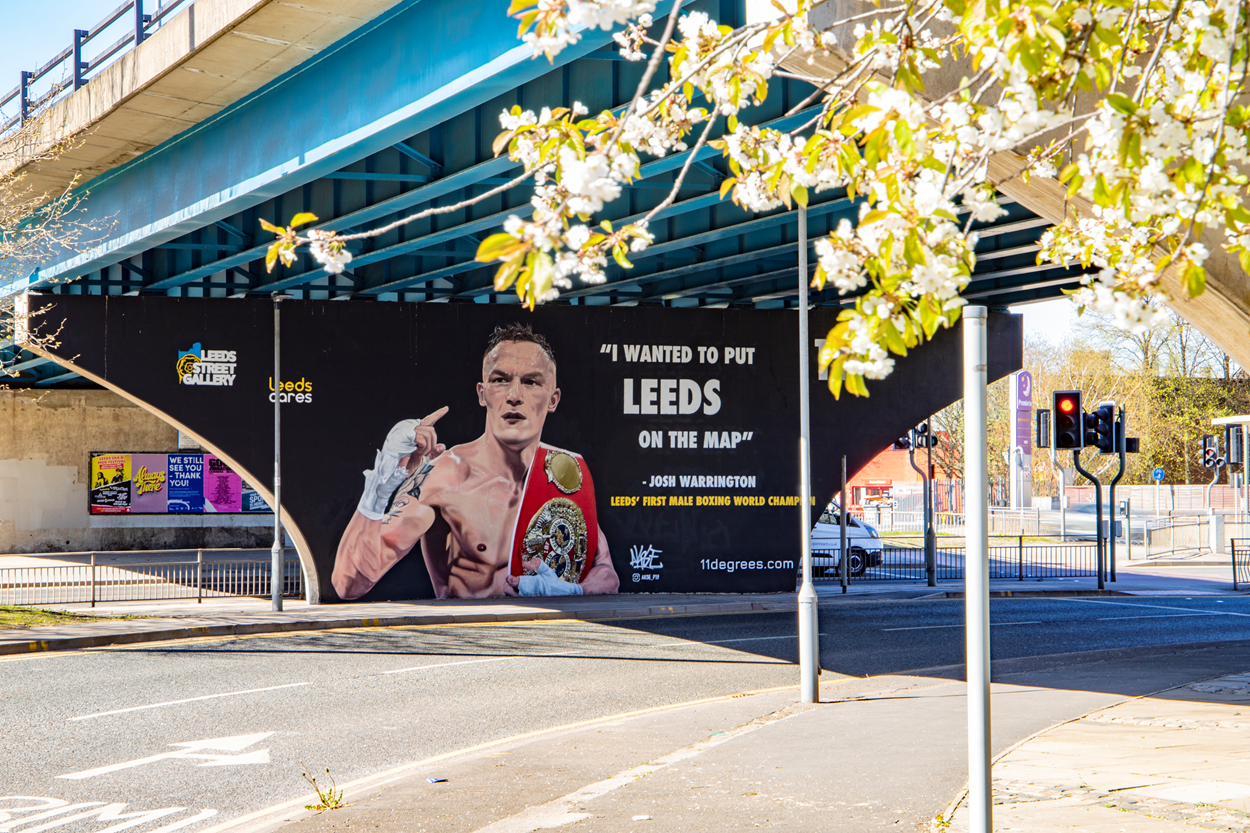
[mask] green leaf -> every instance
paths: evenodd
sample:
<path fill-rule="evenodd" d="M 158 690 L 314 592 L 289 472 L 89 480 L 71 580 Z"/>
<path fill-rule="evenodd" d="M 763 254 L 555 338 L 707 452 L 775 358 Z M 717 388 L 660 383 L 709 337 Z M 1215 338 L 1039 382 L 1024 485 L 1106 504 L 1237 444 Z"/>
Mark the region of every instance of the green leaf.
<path fill-rule="evenodd" d="M 300 212 L 293 217 L 290 224 L 292 228 L 294 228 L 309 222 L 315 222 L 319 219 L 316 215 L 309 212 Z"/>
<path fill-rule="evenodd" d="M 613 258 L 623 269 L 633 269 L 632 264 L 625 256 L 626 248 L 622 245 L 613 246 Z"/>
<path fill-rule="evenodd" d="M 733 177 L 729 177 L 722 181 L 719 191 L 719 198 L 723 200 L 725 196 L 733 187 L 737 180 Z"/>
<path fill-rule="evenodd" d="M 1238 253 L 1239 261 L 1242 267 L 1243 271 L 1250 272 L 1250 250 L 1242 249 Z"/>
<path fill-rule="evenodd" d="M 277 234 L 284 234 L 287 230 L 281 227 L 275 225 L 263 219 L 258 219 L 258 221 L 264 230 Z"/>
<path fill-rule="evenodd" d="M 900 149 L 909 156 L 914 155 L 916 148 L 913 132 L 906 121 L 900 119 L 896 121 L 894 131 L 896 141 Z"/>
<path fill-rule="evenodd" d="M 1182 284 L 1190 298 L 1194 298 L 1202 294 L 1205 289 L 1206 278 L 1206 274 L 1204 269 L 1191 263 L 1187 263 L 1182 272 L 1181 278 Z"/>
<path fill-rule="evenodd" d="M 882 329 L 886 347 L 892 352 L 898 355 L 907 356 L 907 348 L 899 332 L 891 322 L 887 321 L 883 323 Z"/>
<path fill-rule="evenodd" d="M 831 363 L 828 373 L 828 383 L 829 389 L 835 399 L 839 399 L 842 388 L 843 380 L 843 366 L 845 361 L 845 357 L 840 357 Z"/>
<path fill-rule="evenodd" d="M 528 244 L 521 240 L 507 233 L 497 233 L 488 237 L 480 244 L 475 257 L 475 261 L 487 263 L 506 258 L 526 248 Z"/>
<path fill-rule="evenodd" d="M 793 196 L 795 201 L 801 206 L 806 208 L 808 204 L 808 193 L 806 188 L 796 184 L 791 184 L 790 192 Z"/>
<path fill-rule="evenodd" d="M 1132 115 L 1138 110 L 1138 105 L 1130 98 L 1118 93 L 1110 93 L 1105 96 L 1105 99 L 1110 106 L 1117 111 L 1125 115 Z"/>

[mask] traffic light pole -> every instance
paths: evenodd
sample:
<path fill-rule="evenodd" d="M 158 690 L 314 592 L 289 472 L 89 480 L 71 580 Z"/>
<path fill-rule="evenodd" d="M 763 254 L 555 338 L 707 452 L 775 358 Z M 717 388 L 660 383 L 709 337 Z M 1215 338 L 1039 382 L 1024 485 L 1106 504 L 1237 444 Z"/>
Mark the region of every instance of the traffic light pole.
<path fill-rule="evenodd" d="M 1115 501 L 1115 488 L 1125 472 L 1126 462 L 1126 430 L 1125 409 L 1121 407 L 1119 411 L 1119 418 L 1118 425 L 1113 434 L 1119 458 L 1119 470 L 1110 483 L 1108 489 L 1108 506 L 1111 512 L 1111 518 L 1108 529 L 1107 542 L 1107 561 L 1109 566 L 1111 582 L 1116 582 L 1115 533 L 1114 525 L 1117 509 L 1117 505 Z M 1098 529 L 1101 536 L 1101 522 Z M 1126 535 L 1132 533 L 1126 529 Z"/>
<path fill-rule="evenodd" d="M 1101 483 L 1093 474 L 1087 471 L 1080 465 L 1080 449 L 1073 449 L 1073 455 L 1074 465 L 1077 471 L 1093 483 L 1095 488 L 1096 524 L 1096 566 L 1099 590 L 1105 589 L 1105 585 L 1102 531 L 1103 509 L 1101 498 Z"/>
<path fill-rule="evenodd" d="M 925 532 L 925 560 L 928 586 L 936 587 L 936 543 L 932 515 L 932 491 L 930 479 L 931 468 L 927 471 L 923 470 L 916 463 L 914 456 L 914 441 L 908 451 L 910 464 L 915 471 L 922 476 L 922 492 L 924 515 L 923 525 Z M 926 444 L 931 443 L 931 439 L 926 435 Z M 931 461 L 931 445 L 929 445 L 929 456 Z"/>

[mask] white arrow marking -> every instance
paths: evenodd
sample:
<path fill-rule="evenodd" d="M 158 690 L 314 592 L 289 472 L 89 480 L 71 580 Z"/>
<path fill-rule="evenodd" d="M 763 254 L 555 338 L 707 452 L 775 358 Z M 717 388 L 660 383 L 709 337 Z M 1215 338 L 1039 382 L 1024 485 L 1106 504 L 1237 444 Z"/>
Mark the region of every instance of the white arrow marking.
<path fill-rule="evenodd" d="M 269 750 L 265 749 L 239 755 L 207 754 L 202 751 L 209 749 L 239 752 L 270 736 L 273 732 L 170 744 L 184 749 L 75 773 L 57 776 L 61 779 L 82 780 L 129 768 L 137 767 L 162 760 L 175 759 L 202 759 L 206 762 L 197 765 L 207 766 L 249 765 L 269 763 Z"/>

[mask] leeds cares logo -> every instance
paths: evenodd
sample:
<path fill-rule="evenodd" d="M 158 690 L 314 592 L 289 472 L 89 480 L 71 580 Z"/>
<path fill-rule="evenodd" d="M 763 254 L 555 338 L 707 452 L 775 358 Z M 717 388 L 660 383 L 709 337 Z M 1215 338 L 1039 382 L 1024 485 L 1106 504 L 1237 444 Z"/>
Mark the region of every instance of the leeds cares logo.
<path fill-rule="evenodd" d="M 189 385 L 222 386 L 232 386 L 236 377 L 236 352 L 232 350 L 204 350 L 198 341 L 189 350 L 179 351 L 176 366 L 176 370 L 180 384 Z"/>

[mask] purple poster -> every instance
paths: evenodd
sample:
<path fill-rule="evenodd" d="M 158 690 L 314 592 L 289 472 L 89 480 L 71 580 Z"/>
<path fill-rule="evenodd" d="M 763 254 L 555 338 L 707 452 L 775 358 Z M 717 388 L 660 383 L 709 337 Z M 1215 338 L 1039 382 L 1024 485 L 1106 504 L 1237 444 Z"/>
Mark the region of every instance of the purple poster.
<path fill-rule="evenodd" d="M 205 454 L 204 459 L 204 512 L 236 513 L 241 511 L 242 486 L 241 477 L 229 468 L 226 462 L 215 456 Z"/>
<path fill-rule="evenodd" d="M 132 454 L 131 504 L 131 513 L 140 513 L 163 514 L 167 513 L 168 489 L 167 454 Z"/>

